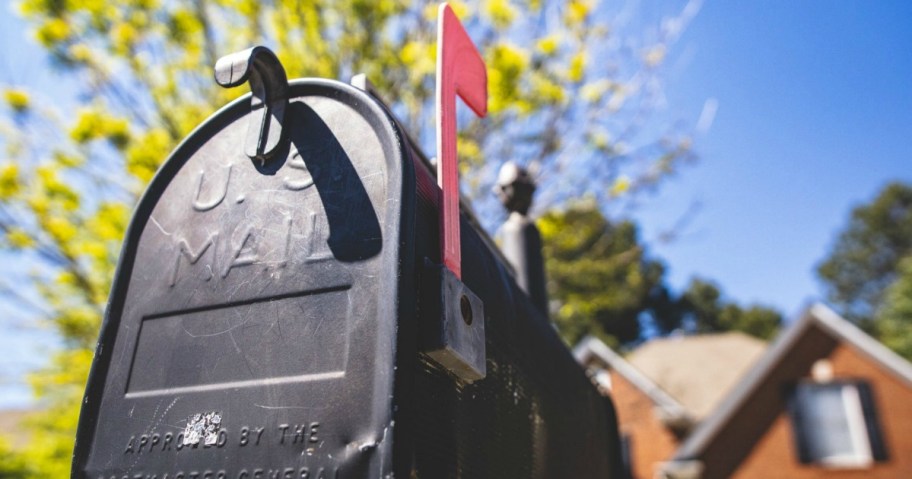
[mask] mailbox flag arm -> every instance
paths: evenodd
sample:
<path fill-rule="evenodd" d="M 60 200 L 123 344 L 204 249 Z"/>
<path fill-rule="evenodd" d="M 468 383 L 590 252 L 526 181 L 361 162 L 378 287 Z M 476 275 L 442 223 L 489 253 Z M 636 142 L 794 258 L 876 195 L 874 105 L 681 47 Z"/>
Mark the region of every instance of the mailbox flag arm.
<path fill-rule="evenodd" d="M 442 265 L 428 265 L 434 287 L 429 289 L 430 299 L 426 304 L 439 305 L 439 320 L 426 325 L 424 329 L 423 351 L 439 364 L 464 381 L 470 383 L 486 377 L 485 319 L 483 302 L 461 281 L 461 263 L 459 182 L 457 165 L 456 98 L 457 94 L 479 117 L 487 114 L 487 79 L 485 65 L 478 51 L 449 5 L 443 2 L 438 9 L 437 75 L 436 80 L 437 128 L 437 180 L 441 189 L 439 205 L 439 224 Z"/>
<path fill-rule="evenodd" d="M 461 257 L 459 211 L 459 184 L 457 164 L 456 108 L 457 94 L 476 115 L 483 118 L 487 112 L 487 77 L 484 61 L 450 6 L 446 3 L 441 3 L 438 12 L 437 72 L 436 83 L 437 125 L 437 170 L 438 184 L 442 191 L 440 219 L 441 257 L 443 263 L 457 278 L 461 280 Z"/>
<path fill-rule="evenodd" d="M 245 149 L 245 153 L 248 157 L 264 162 L 278 150 L 282 142 L 284 114 L 288 101 L 289 88 L 285 70 L 276 55 L 268 47 L 257 46 L 246 50 L 227 55 L 219 59 L 215 66 L 215 79 L 220 86 L 227 88 L 235 87 L 249 81 L 252 94 L 251 105 L 251 117 L 248 127 Z"/>

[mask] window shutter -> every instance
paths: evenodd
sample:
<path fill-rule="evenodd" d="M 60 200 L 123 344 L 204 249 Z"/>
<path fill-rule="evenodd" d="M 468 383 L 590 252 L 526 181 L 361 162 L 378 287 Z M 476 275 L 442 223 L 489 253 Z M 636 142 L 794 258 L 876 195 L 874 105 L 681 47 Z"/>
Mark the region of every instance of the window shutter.
<path fill-rule="evenodd" d="M 880 425 L 878 420 L 872 388 L 867 382 L 860 381 L 856 384 L 860 399 L 871 448 L 872 458 L 875 461 L 880 462 L 888 460 L 888 454 Z"/>
<path fill-rule="evenodd" d="M 802 411 L 802 402 L 800 398 L 800 388 L 792 386 L 787 389 L 788 409 L 792 420 L 790 421 L 792 425 L 794 441 L 800 463 L 804 464 L 808 464 L 812 462 L 811 454 L 809 449 L 808 438 L 806 433 Z"/>
<path fill-rule="evenodd" d="M 632 453 L 631 448 L 633 439 L 630 434 L 621 434 L 621 445 L 622 463 L 624 471 L 624 479 L 633 478 L 633 466 L 631 457 Z"/>

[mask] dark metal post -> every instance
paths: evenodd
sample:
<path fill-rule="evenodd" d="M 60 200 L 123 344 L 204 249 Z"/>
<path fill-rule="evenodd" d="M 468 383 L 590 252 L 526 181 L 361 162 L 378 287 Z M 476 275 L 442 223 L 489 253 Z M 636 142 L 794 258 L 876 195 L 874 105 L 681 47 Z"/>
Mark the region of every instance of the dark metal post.
<path fill-rule="evenodd" d="M 534 305 L 547 316 L 548 306 L 543 259 L 541 251 L 542 245 L 540 233 L 534 222 L 528 215 L 535 188 L 534 181 L 526 170 L 512 162 L 507 162 L 502 167 L 499 173 L 495 192 L 510 214 L 498 233 L 502 241 L 501 250 L 516 272 L 516 282 L 530 297 Z"/>

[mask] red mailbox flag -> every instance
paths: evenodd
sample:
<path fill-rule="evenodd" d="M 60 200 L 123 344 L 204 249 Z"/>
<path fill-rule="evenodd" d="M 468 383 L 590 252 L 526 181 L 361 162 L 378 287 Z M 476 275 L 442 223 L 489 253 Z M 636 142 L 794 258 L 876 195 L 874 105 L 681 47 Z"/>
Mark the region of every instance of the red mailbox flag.
<path fill-rule="evenodd" d="M 438 183 L 442 191 L 440 218 L 440 233 L 443 264 L 452 271 L 457 278 L 461 279 L 461 261 L 459 207 L 459 184 L 457 164 L 456 109 L 457 94 L 476 115 L 483 117 L 487 114 L 487 78 L 485 65 L 477 49 L 453 11 L 447 3 L 441 3 L 438 12 L 437 72 L 436 85 L 437 119 L 437 171 Z"/>

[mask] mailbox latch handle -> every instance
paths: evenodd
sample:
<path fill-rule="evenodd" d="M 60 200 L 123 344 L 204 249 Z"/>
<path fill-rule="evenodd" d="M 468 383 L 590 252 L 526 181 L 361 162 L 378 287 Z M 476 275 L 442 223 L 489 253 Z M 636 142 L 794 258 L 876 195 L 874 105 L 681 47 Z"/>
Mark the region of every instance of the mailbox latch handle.
<path fill-rule="evenodd" d="M 251 114 L 245 146 L 245 154 L 252 159 L 256 159 L 263 163 L 271 157 L 280 147 L 284 139 L 283 130 L 284 113 L 288 104 L 289 88 L 285 70 L 278 58 L 268 47 L 257 46 L 252 48 L 220 57 L 215 66 L 215 79 L 220 86 L 227 88 L 235 87 L 249 81 L 252 94 L 251 103 Z"/>

